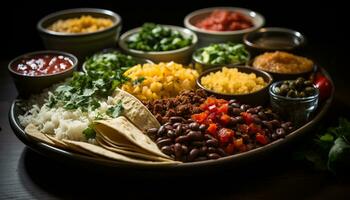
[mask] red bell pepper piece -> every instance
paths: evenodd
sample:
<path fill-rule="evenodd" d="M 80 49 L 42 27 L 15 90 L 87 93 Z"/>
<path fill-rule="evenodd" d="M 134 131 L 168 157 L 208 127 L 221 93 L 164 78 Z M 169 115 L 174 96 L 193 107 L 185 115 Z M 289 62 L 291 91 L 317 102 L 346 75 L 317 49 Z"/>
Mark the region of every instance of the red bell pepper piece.
<path fill-rule="evenodd" d="M 226 128 L 221 128 L 218 133 L 218 138 L 221 143 L 226 143 L 230 141 L 230 140 L 234 135 L 234 131 L 230 129 Z"/>
<path fill-rule="evenodd" d="M 264 145 L 268 143 L 268 141 L 266 137 L 266 136 L 263 135 L 259 133 L 256 134 L 256 139 L 260 144 Z"/>
<path fill-rule="evenodd" d="M 251 114 L 246 112 L 242 112 L 241 115 L 246 124 L 248 124 L 248 125 L 252 123 L 253 121 L 252 115 Z"/>

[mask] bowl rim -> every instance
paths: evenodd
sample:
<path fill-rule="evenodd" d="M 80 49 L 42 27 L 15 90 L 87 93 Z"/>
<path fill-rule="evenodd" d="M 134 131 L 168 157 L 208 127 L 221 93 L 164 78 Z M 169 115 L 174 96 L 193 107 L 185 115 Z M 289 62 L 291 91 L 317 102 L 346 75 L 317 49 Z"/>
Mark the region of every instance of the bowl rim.
<path fill-rule="evenodd" d="M 254 31 L 264 26 L 265 22 L 265 20 L 264 16 L 257 12 L 249 9 L 238 7 L 227 7 L 221 6 L 223 7 L 212 7 L 204 8 L 197 10 L 194 11 L 185 16 L 184 21 L 184 23 L 185 27 L 196 32 L 198 32 L 204 34 L 222 35 L 223 36 L 239 34 L 244 34 L 249 32 Z M 196 27 L 189 21 L 194 17 L 200 14 L 211 12 L 217 9 L 223 9 L 233 11 L 238 11 L 249 17 L 251 19 L 257 18 L 261 20 L 261 24 L 254 24 L 254 26 L 249 28 L 240 30 L 232 31 L 213 31 L 200 28 Z"/>
<path fill-rule="evenodd" d="M 269 87 L 273 82 L 273 77 L 268 73 L 264 71 L 252 68 L 252 67 L 245 65 L 240 65 L 236 66 L 225 66 L 213 68 L 206 70 L 200 74 L 196 81 L 197 86 L 206 91 L 217 95 L 229 97 L 235 97 L 233 96 L 240 97 L 249 96 L 260 92 L 265 89 Z M 239 72 L 239 69 L 244 69 L 251 70 L 252 73 L 257 72 L 263 74 L 269 80 L 265 86 L 259 90 L 255 91 L 251 93 L 241 94 L 232 94 L 222 93 L 206 88 L 201 82 L 201 78 L 209 74 L 209 73 L 218 71 L 222 69 L 223 67 L 230 68 L 237 68 Z"/>
<path fill-rule="evenodd" d="M 110 10 L 97 8 L 76 8 L 72 9 L 67 9 L 54 12 L 47 15 L 40 19 L 37 24 L 37 30 L 41 33 L 43 33 L 51 36 L 62 37 L 71 37 L 88 36 L 97 34 L 107 32 L 119 26 L 121 26 L 122 22 L 122 18 L 116 13 Z M 86 12 L 87 13 L 96 13 L 105 15 L 116 20 L 111 26 L 101 30 L 93 32 L 81 33 L 69 33 L 52 31 L 47 29 L 48 28 L 43 27 L 43 23 L 50 19 L 54 17 L 58 17 L 62 15 L 69 14 L 77 14 L 82 13 L 79 15 L 84 15 L 82 14 Z"/>
<path fill-rule="evenodd" d="M 73 70 L 77 67 L 78 63 L 79 62 L 77 57 L 70 53 L 65 52 L 56 50 L 41 50 L 43 51 L 39 51 L 29 52 L 16 57 L 9 62 L 8 66 L 8 70 L 13 74 L 24 77 L 32 78 L 49 77 L 58 75 L 63 74 L 69 71 Z M 13 69 L 12 70 L 12 65 L 19 60 L 25 57 L 28 57 L 36 55 L 40 55 L 41 54 L 60 54 L 71 58 L 73 65 L 70 67 L 64 70 L 57 73 L 52 74 L 48 74 L 33 76 L 28 75 L 17 72 Z"/>
<path fill-rule="evenodd" d="M 306 41 L 306 39 L 305 35 L 300 32 L 293 29 L 286 28 L 282 27 L 262 27 L 264 28 L 260 28 L 255 31 L 247 33 L 243 36 L 243 43 L 248 46 L 251 47 L 258 49 L 274 50 L 277 48 L 267 47 L 262 47 L 259 45 L 258 45 L 249 39 L 250 36 L 262 33 L 275 32 L 286 33 L 296 38 L 300 39 L 300 43 L 299 45 L 295 45 L 292 47 L 285 48 L 281 48 L 279 49 L 287 50 L 291 50 L 301 46 L 305 45 Z M 259 38 L 264 38 L 262 37 L 261 37 Z"/>
<path fill-rule="evenodd" d="M 185 51 L 194 47 L 198 42 L 198 38 L 196 34 L 191 30 L 190 29 L 178 26 L 162 24 L 158 24 L 160 25 L 171 29 L 176 30 L 182 33 L 186 32 L 192 36 L 192 44 L 188 46 L 173 50 L 165 51 L 145 51 L 132 49 L 127 47 L 126 41 L 127 39 L 141 30 L 142 27 L 137 27 L 129 30 L 121 35 L 119 40 L 118 43 L 120 48 L 125 51 L 140 55 L 164 55 L 177 53 Z"/>
<path fill-rule="evenodd" d="M 199 60 L 195 55 L 205 48 L 211 46 L 211 44 L 200 48 L 198 48 L 194 51 L 192 55 L 192 59 L 193 61 L 202 65 L 212 66 L 215 67 L 219 67 L 227 65 L 236 65 L 248 63 L 251 59 L 251 53 L 247 50 L 246 50 L 248 54 L 248 58 L 247 61 L 243 61 L 234 63 L 222 64 L 215 64 L 205 63 Z M 225 42 L 221 42 L 219 43 L 212 43 L 215 44 L 226 44 Z M 240 44 L 244 45 L 245 44 L 239 43 L 234 43 L 236 44 Z"/>
<path fill-rule="evenodd" d="M 312 86 L 315 90 L 316 93 L 314 95 L 305 97 L 288 97 L 276 94 L 273 90 L 276 86 L 284 82 L 285 81 L 292 81 L 290 80 L 281 80 L 283 81 L 279 81 L 272 83 L 269 87 L 269 95 L 273 97 L 275 97 L 281 99 L 285 101 L 305 101 L 314 100 L 314 99 L 319 97 L 319 89 L 313 84 Z"/>

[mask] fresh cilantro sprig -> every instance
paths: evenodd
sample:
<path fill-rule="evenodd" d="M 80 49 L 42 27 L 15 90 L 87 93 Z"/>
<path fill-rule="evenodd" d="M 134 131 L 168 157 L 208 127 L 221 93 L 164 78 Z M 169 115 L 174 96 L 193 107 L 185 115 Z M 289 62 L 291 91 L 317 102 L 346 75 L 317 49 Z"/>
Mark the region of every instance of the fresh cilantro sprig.
<path fill-rule="evenodd" d="M 137 63 L 133 58 L 115 51 L 111 51 L 109 52 L 104 52 L 98 53 L 87 59 L 85 63 L 85 66 L 87 73 L 75 72 L 70 80 L 58 87 L 56 89 L 49 97 L 46 105 L 51 108 L 54 107 L 62 107 L 68 110 L 72 110 L 80 108 L 83 111 L 94 110 L 100 106 L 99 100 L 107 97 L 112 94 L 116 87 L 118 87 L 130 79 L 122 74 Z"/>
<path fill-rule="evenodd" d="M 124 108 L 122 104 L 122 102 L 120 99 L 117 104 L 115 106 L 108 108 L 108 110 L 106 112 L 107 115 L 113 118 L 115 118 L 121 115 L 124 110 Z"/>
<path fill-rule="evenodd" d="M 340 117 L 338 126 L 334 127 L 330 127 L 322 134 L 316 135 L 312 142 L 307 144 L 302 150 L 295 153 L 296 158 L 299 160 L 304 160 L 308 161 L 313 164 L 314 168 L 320 170 L 329 170 L 336 174 L 349 175 L 348 169 L 350 166 L 350 122 L 346 119 Z"/>

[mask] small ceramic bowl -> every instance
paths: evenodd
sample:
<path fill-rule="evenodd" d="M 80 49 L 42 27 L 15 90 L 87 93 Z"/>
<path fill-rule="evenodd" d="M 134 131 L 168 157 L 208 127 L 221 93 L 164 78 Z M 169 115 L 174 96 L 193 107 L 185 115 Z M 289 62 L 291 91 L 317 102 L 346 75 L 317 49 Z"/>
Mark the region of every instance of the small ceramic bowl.
<path fill-rule="evenodd" d="M 168 62 L 173 61 L 177 63 L 186 64 L 190 62 L 192 54 L 197 44 L 198 40 L 197 35 L 190 30 L 181 27 L 169 25 L 161 25 L 163 26 L 178 31 L 186 38 L 192 37 L 192 44 L 189 46 L 174 50 L 166 51 L 149 51 L 149 52 L 138 50 L 128 48 L 127 42 L 129 38 L 140 31 L 141 27 L 136 28 L 130 30 L 126 32 L 120 37 L 119 44 L 120 48 L 126 53 L 133 56 L 148 59 L 156 63 L 161 62 Z"/>
<path fill-rule="evenodd" d="M 78 64 L 78 59 L 73 55 L 65 52 L 57 51 L 53 51 L 47 50 L 45 51 L 38 51 L 24 54 L 13 59 L 8 65 L 8 69 L 14 81 L 16 87 L 20 96 L 26 97 L 32 94 L 36 94 L 42 92 L 43 89 L 47 88 L 56 83 L 63 81 L 67 78 L 71 76 L 73 72 L 76 68 Z M 57 56 L 61 55 L 68 58 L 72 61 L 72 66 L 62 71 L 55 73 L 51 74 L 35 75 L 33 76 L 20 73 L 15 70 L 15 65 L 20 62 L 24 59 L 28 59 L 32 58 L 38 55 L 53 55 Z"/>
<path fill-rule="evenodd" d="M 222 69 L 221 67 L 217 68 L 210 69 L 204 72 L 197 78 L 196 83 L 198 87 L 203 89 L 209 93 L 214 95 L 220 98 L 227 99 L 236 99 L 241 102 L 253 105 L 263 105 L 267 102 L 269 97 L 268 90 L 269 86 L 273 81 L 273 79 L 271 75 L 270 75 L 266 72 L 246 66 L 236 66 L 228 68 L 237 68 L 239 72 L 249 73 L 253 73 L 257 76 L 263 78 L 266 83 L 267 83 L 265 87 L 255 92 L 247 94 L 227 94 L 221 93 L 208 89 L 201 84 L 201 78 L 213 72 L 219 71 Z"/>
<path fill-rule="evenodd" d="M 43 41 L 46 48 L 52 50 L 59 50 L 71 53 L 75 55 L 80 59 L 85 59 L 85 57 L 105 48 L 114 47 L 117 43 L 120 33 L 122 26 L 122 22 L 121 17 L 117 14 L 111 11 L 103 9 L 87 8 L 79 8 L 75 9 L 71 9 L 59 11 L 48 15 L 43 18 L 39 21 L 37 25 L 37 29 Z M 46 29 L 51 25 L 58 20 L 73 18 L 78 18 L 83 15 L 89 15 L 93 17 L 105 18 L 113 20 L 113 25 L 105 29 L 99 31 L 88 33 L 69 33 L 57 32 Z"/>
<path fill-rule="evenodd" d="M 314 90 L 314 94 L 310 96 L 306 97 L 287 97 L 279 95 L 275 93 L 275 88 L 281 85 L 285 81 L 279 81 L 272 84 L 269 88 L 270 102 L 272 107 L 275 111 L 279 113 L 287 119 L 291 121 L 296 125 L 301 125 L 308 121 L 311 117 L 314 112 L 317 108 L 318 104 L 319 91 L 315 85 L 313 85 Z"/>
<path fill-rule="evenodd" d="M 254 57 L 256 58 L 250 60 L 249 65 L 253 67 L 252 68 L 258 69 L 264 71 L 268 73 L 273 77 L 275 81 L 286 80 L 291 80 L 296 79 L 300 77 L 302 77 L 306 79 L 309 79 L 313 73 L 314 74 L 318 69 L 318 66 L 314 63 L 312 67 L 311 65 L 311 68 L 305 71 L 300 72 L 286 73 L 285 73 L 274 71 L 260 67 L 255 66 L 254 63 L 254 62 L 257 57 Z M 279 57 L 278 60 L 281 63 L 285 64 L 283 63 L 292 62 L 290 61 L 281 61 Z M 264 52 L 269 54 L 274 52 Z"/>
<path fill-rule="evenodd" d="M 306 43 L 306 39 L 304 35 L 297 31 L 289 29 L 276 27 L 265 27 L 267 28 L 262 28 L 256 31 L 245 34 L 243 38 L 244 43 L 247 47 L 247 48 L 254 56 L 268 51 L 284 51 L 293 53 L 297 53 L 304 47 Z"/>
<path fill-rule="evenodd" d="M 208 46 L 213 43 L 233 42 L 238 43 L 242 42 L 244 34 L 252 32 L 260 28 L 264 25 L 265 21 L 264 17 L 260 14 L 251 10 L 246 9 L 242 8 L 232 7 L 213 7 L 197 10 L 189 14 L 185 17 L 184 22 L 185 27 L 191 30 L 197 34 L 199 39 L 198 47 Z M 253 27 L 241 30 L 233 31 L 212 31 L 199 28 L 194 25 L 194 24 L 203 19 L 209 16 L 214 10 L 225 10 L 242 13 L 250 19 L 254 25 Z"/>

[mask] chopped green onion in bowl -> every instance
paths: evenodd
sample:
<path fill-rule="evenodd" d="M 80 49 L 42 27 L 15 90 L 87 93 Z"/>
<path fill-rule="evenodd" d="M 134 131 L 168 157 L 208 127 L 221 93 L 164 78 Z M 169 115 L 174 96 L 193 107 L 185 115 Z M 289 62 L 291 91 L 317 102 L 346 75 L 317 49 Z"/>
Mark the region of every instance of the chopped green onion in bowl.
<path fill-rule="evenodd" d="M 154 51 L 167 51 L 179 49 L 192 45 L 192 37 L 186 38 L 178 31 L 162 25 L 151 23 L 145 23 L 139 32 L 131 36 L 127 42 L 128 48 L 136 50 L 147 51 L 145 52 Z"/>
<path fill-rule="evenodd" d="M 220 43 L 216 44 L 212 44 L 206 47 L 201 48 L 196 51 L 193 56 L 194 60 L 198 62 L 203 64 L 218 65 L 233 64 L 240 63 L 244 63 L 248 62 L 250 58 L 250 54 L 249 53 L 245 48 L 243 44 L 227 43 Z"/>

